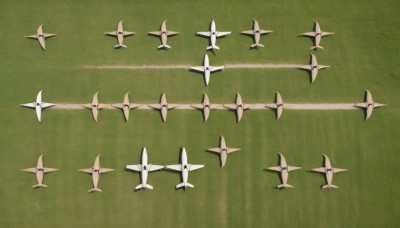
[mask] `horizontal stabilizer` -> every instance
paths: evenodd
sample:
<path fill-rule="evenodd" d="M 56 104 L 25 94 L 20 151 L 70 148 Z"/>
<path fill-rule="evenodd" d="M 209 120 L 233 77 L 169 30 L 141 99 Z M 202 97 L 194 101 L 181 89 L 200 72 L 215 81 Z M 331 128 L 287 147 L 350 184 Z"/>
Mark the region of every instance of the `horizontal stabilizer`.
<path fill-rule="evenodd" d="M 159 44 L 158 49 L 162 48 L 166 48 L 170 49 L 172 47 L 166 44 L 164 45 L 160 45 Z"/>
<path fill-rule="evenodd" d="M 136 190 L 144 188 L 150 189 L 153 189 L 153 186 L 152 186 L 148 184 L 147 183 L 145 187 L 142 185 L 144 184 L 140 184 L 136 186 L 135 189 Z"/>
<path fill-rule="evenodd" d="M 113 47 L 115 48 L 121 48 L 122 47 L 127 48 L 127 46 L 123 44 L 118 44 Z"/>
<path fill-rule="evenodd" d="M 264 47 L 264 45 L 262 44 L 257 43 L 259 44 L 253 44 L 252 43 L 251 48 L 254 48 L 259 46 L 260 47 Z"/>
<path fill-rule="evenodd" d="M 322 189 L 329 188 L 338 188 L 338 186 L 332 185 L 325 184 L 327 185 L 323 185 L 322 188 Z"/>
<path fill-rule="evenodd" d="M 47 185 L 43 184 L 39 184 L 32 186 L 32 188 L 36 188 L 45 187 L 49 187 Z"/>
<path fill-rule="evenodd" d="M 281 184 L 276 187 L 278 188 L 280 189 L 281 188 L 295 188 L 291 185 L 287 184 Z"/>
<path fill-rule="evenodd" d="M 98 188 L 93 188 L 88 191 L 89 192 L 91 193 L 92 192 L 102 192 L 102 190 Z"/>
<path fill-rule="evenodd" d="M 220 48 L 219 47 L 215 45 L 216 46 L 209 46 L 205 49 L 207 50 L 211 50 L 215 49 L 219 50 Z"/>
<path fill-rule="evenodd" d="M 187 182 L 185 186 L 185 183 L 181 183 L 177 185 L 176 184 L 176 189 L 178 189 L 182 187 L 186 188 L 187 187 L 195 188 L 194 187 L 192 184 L 188 183 Z"/>
<path fill-rule="evenodd" d="M 316 48 L 325 49 L 321 46 L 313 46 L 309 49 L 318 49 Z"/>

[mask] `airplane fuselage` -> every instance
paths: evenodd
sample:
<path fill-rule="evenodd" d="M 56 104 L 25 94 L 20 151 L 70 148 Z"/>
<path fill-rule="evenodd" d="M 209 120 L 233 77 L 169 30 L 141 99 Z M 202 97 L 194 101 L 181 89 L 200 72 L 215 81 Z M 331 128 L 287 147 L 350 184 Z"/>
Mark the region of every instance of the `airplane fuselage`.
<path fill-rule="evenodd" d="M 187 161 L 187 155 L 185 150 L 182 151 L 181 159 L 181 163 L 182 169 L 181 168 L 183 182 L 186 187 L 187 181 L 188 183 L 189 167 Z"/>
<path fill-rule="evenodd" d="M 216 44 L 216 40 L 217 36 L 216 27 L 214 20 L 211 23 L 210 31 L 210 35 L 211 45 L 212 46 L 214 47 Z"/>
<path fill-rule="evenodd" d="M 98 167 L 93 167 L 92 170 L 92 174 L 91 172 L 92 177 L 93 187 L 96 188 L 97 188 L 100 174 L 100 168 Z"/>
<path fill-rule="evenodd" d="M 141 178 L 143 187 L 144 186 L 146 186 L 147 180 L 149 169 L 147 153 L 144 149 L 142 156 L 141 173 Z"/>

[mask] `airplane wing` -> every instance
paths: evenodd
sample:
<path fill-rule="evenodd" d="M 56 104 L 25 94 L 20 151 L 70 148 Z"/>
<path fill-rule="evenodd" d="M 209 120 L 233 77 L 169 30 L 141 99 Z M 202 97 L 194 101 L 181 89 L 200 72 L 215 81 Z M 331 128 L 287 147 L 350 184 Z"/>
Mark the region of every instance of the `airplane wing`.
<path fill-rule="evenodd" d="M 172 31 L 168 31 L 167 34 L 169 36 L 171 36 L 179 34 L 179 32 Z"/>
<path fill-rule="evenodd" d="M 204 36 L 210 36 L 210 32 L 197 32 L 196 34 Z"/>
<path fill-rule="evenodd" d="M 271 33 L 274 31 L 266 30 L 260 30 L 260 34 L 264 34 Z"/>
<path fill-rule="evenodd" d="M 207 149 L 207 151 L 216 153 L 220 153 L 220 148 L 211 148 Z"/>
<path fill-rule="evenodd" d="M 280 166 L 274 166 L 276 167 L 271 167 L 267 168 L 267 170 L 280 172 Z"/>
<path fill-rule="evenodd" d="M 318 65 L 318 69 L 330 68 L 329 67 L 331 66 L 325 65 Z"/>
<path fill-rule="evenodd" d="M 36 168 L 28 168 L 26 169 L 22 169 L 21 171 L 29 172 L 34 173 L 36 173 Z"/>
<path fill-rule="evenodd" d="M 81 169 L 77 171 L 88 173 L 91 174 L 93 169 L 92 168 L 89 168 L 85 169 Z"/>
<path fill-rule="evenodd" d="M 293 171 L 299 169 L 301 169 L 301 167 L 289 166 L 288 167 L 288 172 Z"/>
<path fill-rule="evenodd" d="M 240 33 L 250 35 L 254 35 L 254 34 L 253 30 L 246 30 L 248 31 L 243 31 Z"/>
<path fill-rule="evenodd" d="M 99 110 L 101 109 L 105 109 L 104 108 L 109 106 L 110 105 L 103 104 L 99 104 L 98 106 Z"/>
<path fill-rule="evenodd" d="M 46 38 L 53 37 L 51 36 L 55 36 L 58 34 L 53 34 L 43 33 L 43 36 Z"/>
<path fill-rule="evenodd" d="M 311 70 L 311 65 L 301 65 L 303 66 L 299 66 L 299 68 L 307 70 Z"/>
<path fill-rule="evenodd" d="M 302 35 L 307 36 L 315 37 L 313 36 L 315 36 L 315 32 L 305 32 L 307 33 L 302 33 Z"/>
<path fill-rule="evenodd" d="M 44 168 L 44 173 L 48 173 L 56 171 L 60 170 L 59 169 L 53 168 Z"/>
<path fill-rule="evenodd" d="M 211 72 L 212 72 L 224 69 L 224 66 L 215 66 L 211 68 Z"/>
<path fill-rule="evenodd" d="M 324 36 L 335 34 L 332 32 L 321 32 L 321 36 L 323 37 Z"/>
<path fill-rule="evenodd" d="M 121 109 L 125 106 L 122 104 L 112 104 L 113 107 Z"/>
<path fill-rule="evenodd" d="M 25 104 L 21 104 L 20 106 L 31 108 L 35 108 L 34 104 L 36 103 L 27 103 Z"/>
<path fill-rule="evenodd" d="M 108 172 L 114 171 L 114 169 L 106 168 L 101 168 L 100 170 L 100 174 Z"/>
<path fill-rule="evenodd" d="M 203 105 L 201 104 L 192 104 L 191 107 L 198 109 L 203 109 Z"/>
<path fill-rule="evenodd" d="M 112 31 L 114 32 L 106 32 L 103 34 L 113 36 L 117 36 L 117 31 Z"/>
<path fill-rule="evenodd" d="M 205 70 L 203 66 L 196 67 L 192 67 L 191 65 L 190 69 L 193 70 L 201 72 L 204 72 Z"/>
<path fill-rule="evenodd" d="M 127 169 L 140 172 L 142 170 L 140 165 L 126 165 L 126 169 Z"/>
<path fill-rule="evenodd" d="M 92 104 L 81 104 L 81 106 L 88 109 L 92 109 Z"/>
<path fill-rule="evenodd" d="M 154 171 L 159 170 L 164 168 L 164 166 L 158 165 L 151 165 L 149 171 Z"/>
<path fill-rule="evenodd" d="M 277 109 L 277 105 L 274 103 L 270 103 L 272 104 L 266 104 L 265 106 L 272 109 Z"/>
<path fill-rule="evenodd" d="M 42 106 L 43 109 L 48 108 L 54 106 L 56 106 L 56 104 L 50 103 L 44 103 L 43 101 Z"/>
<path fill-rule="evenodd" d="M 316 172 L 325 173 L 325 168 L 323 167 L 318 168 L 312 169 L 312 171 Z"/>
<path fill-rule="evenodd" d="M 217 36 L 216 34 L 217 37 L 225 36 L 231 34 L 231 32 L 217 32 Z"/>
<path fill-rule="evenodd" d="M 227 153 L 231 153 L 241 150 L 238 148 L 228 148 L 227 151 Z"/>
<path fill-rule="evenodd" d="M 205 166 L 203 165 L 189 165 L 189 171 L 193 171 L 197 169 L 203 168 Z"/>
<path fill-rule="evenodd" d="M 347 171 L 347 169 L 335 168 L 334 169 L 334 173 L 339 173 L 340 172 Z"/>
<path fill-rule="evenodd" d="M 168 110 L 173 109 L 179 106 L 180 105 L 174 104 L 168 104 Z"/>
<path fill-rule="evenodd" d="M 161 109 L 161 108 L 159 104 L 148 104 L 148 106 L 154 109 Z"/>
<path fill-rule="evenodd" d="M 159 31 L 152 31 L 150 32 L 147 33 L 151 35 L 160 36 L 161 34 L 161 32 Z"/>
<path fill-rule="evenodd" d="M 124 36 L 128 36 L 133 35 L 136 33 L 134 32 L 130 32 L 124 31 Z"/>
<path fill-rule="evenodd" d="M 37 39 L 37 35 L 31 35 L 27 36 L 23 36 L 26 38 L 28 38 Z"/>
<path fill-rule="evenodd" d="M 166 165 L 166 168 L 178 171 L 179 171 L 183 170 L 181 169 L 181 165 L 179 164 L 175 165 Z"/>
<path fill-rule="evenodd" d="M 237 108 L 236 104 L 224 104 L 223 106 L 226 108 L 234 110 L 238 109 Z"/>

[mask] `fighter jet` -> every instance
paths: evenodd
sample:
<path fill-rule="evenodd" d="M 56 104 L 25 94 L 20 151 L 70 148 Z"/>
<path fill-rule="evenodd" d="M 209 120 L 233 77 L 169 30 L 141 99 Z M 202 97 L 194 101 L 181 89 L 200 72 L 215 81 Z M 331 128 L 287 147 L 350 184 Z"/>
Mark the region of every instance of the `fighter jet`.
<path fill-rule="evenodd" d="M 100 165 L 100 163 L 99 159 L 100 155 L 98 155 L 95 160 L 94 164 L 92 168 L 82 169 L 81 169 L 77 171 L 84 172 L 92 175 L 93 188 L 89 190 L 87 191 L 89 192 L 102 192 L 102 190 L 97 187 L 100 175 L 107 172 L 113 171 L 113 169 L 106 168 L 102 168 Z"/>
<path fill-rule="evenodd" d="M 241 150 L 238 148 L 228 148 L 226 145 L 226 143 L 224 138 L 221 134 L 220 139 L 219 148 L 211 148 L 207 149 L 207 151 L 217 153 L 219 153 L 220 158 L 220 162 L 221 168 L 224 167 L 225 164 L 227 159 L 228 154 Z"/>
<path fill-rule="evenodd" d="M 130 120 L 129 119 L 129 112 L 130 110 L 141 106 L 140 104 L 136 104 L 132 103 L 129 102 L 129 92 L 125 94 L 123 103 L 121 104 L 113 104 L 112 106 L 123 110 L 124 116 L 126 121 Z"/>
<path fill-rule="evenodd" d="M 284 109 L 291 106 L 291 105 L 284 103 L 283 102 L 282 98 L 279 92 L 276 92 L 276 94 L 275 103 L 271 104 L 266 104 L 265 106 L 271 109 L 275 109 L 276 111 L 276 118 L 277 120 L 281 117 L 283 110 Z"/>
<path fill-rule="evenodd" d="M 260 36 L 266 34 L 271 33 L 274 31 L 264 30 L 260 29 L 257 20 L 253 19 L 253 30 L 243 31 L 241 33 L 246 35 L 250 35 L 253 36 L 254 40 L 254 44 L 253 44 L 250 46 L 251 48 L 264 47 L 264 45 L 259 43 L 260 37 Z"/>
<path fill-rule="evenodd" d="M 35 109 L 36 111 L 37 117 L 39 122 L 41 122 L 41 116 L 42 110 L 55 106 L 57 104 L 49 103 L 42 102 L 42 94 L 43 90 L 41 90 L 37 95 L 36 102 L 31 103 L 21 104 L 21 106 Z"/>
<path fill-rule="evenodd" d="M 282 183 L 277 186 L 278 189 L 285 188 L 290 187 L 288 188 L 293 188 L 293 186 L 288 184 L 287 185 L 288 176 L 288 172 L 298 169 L 301 169 L 301 167 L 288 166 L 284 157 L 282 154 L 278 153 L 280 158 L 280 166 L 270 167 L 266 169 L 269 170 L 279 172 L 281 177 Z"/>
<path fill-rule="evenodd" d="M 124 37 L 132 35 L 136 34 L 134 33 L 136 32 L 132 32 L 124 31 L 122 23 L 123 21 L 122 19 L 118 24 L 118 26 L 117 31 L 109 32 L 104 33 L 105 35 L 116 36 L 118 41 L 118 44 L 113 47 L 116 48 L 120 48 L 122 47 L 127 48 L 127 46 L 123 44 L 123 41 Z"/>
<path fill-rule="evenodd" d="M 378 108 L 379 107 L 387 105 L 385 104 L 375 103 L 372 98 L 371 92 L 366 89 L 365 92 L 365 102 L 361 103 L 355 103 L 355 106 L 358 107 L 366 109 L 365 121 L 366 120 L 368 120 L 371 115 L 374 108 Z"/>
<path fill-rule="evenodd" d="M 211 72 L 218 71 L 224 69 L 224 66 L 210 66 L 209 63 L 209 59 L 207 54 L 205 54 L 203 62 L 203 66 L 193 67 L 192 65 L 189 69 L 197 71 L 205 73 L 204 74 L 204 78 L 206 85 L 207 86 L 208 86 L 210 78 L 210 76 Z"/>
<path fill-rule="evenodd" d="M 47 168 L 43 166 L 43 153 L 38 159 L 36 167 L 31 168 L 23 169 L 20 171 L 30 172 L 36 174 L 36 177 L 38 184 L 32 186 L 32 188 L 45 187 L 49 187 L 41 182 L 43 182 L 44 174 L 56 171 L 60 170 L 59 169 L 51 168 Z"/>
<path fill-rule="evenodd" d="M 167 45 L 167 42 L 168 36 L 173 36 L 179 34 L 179 32 L 176 32 L 167 30 L 166 25 L 166 20 L 164 20 L 161 26 L 161 27 L 160 31 L 154 31 L 148 32 L 148 34 L 156 36 L 160 36 L 162 44 L 158 46 L 158 49 L 163 48 L 171 48 L 171 46 Z"/>
<path fill-rule="evenodd" d="M 189 187 L 194 188 L 194 187 L 190 182 L 189 184 L 188 179 L 189 171 L 193 171 L 197 169 L 203 168 L 205 166 L 204 164 L 202 165 L 188 164 L 187 159 L 187 154 L 185 148 L 186 147 L 182 147 L 181 156 L 181 164 L 173 165 L 166 165 L 166 168 L 171 169 L 176 171 L 180 171 L 182 174 L 182 176 L 183 182 L 177 185 L 176 184 L 176 189 L 183 187 L 186 189 L 186 187 Z"/>
<path fill-rule="evenodd" d="M 315 21 L 314 31 L 312 32 L 307 32 L 302 34 L 302 35 L 307 36 L 314 37 L 314 45 L 316 46 L 313 46 L 309 49 L 314 49 L 319 48 L 323 49 L 323 47 L 319 45 L 322 37 L 330 35 L 335 33 L 329 32 L 325 32 L 321 31 L 319 23 Z"/>
<path fill-rule="evenodd" d="M 210 102 L 208 97 L 207 94 L 204 93 L 203 95 L 203 99 L 201 104 L 192 104 L 191 107 L 201 110 L 203 110 L 204 121 L 207 121 L 208 118 L 211 110 L 217 107 L 215 106 L 217 105 L 212 105 Z"/>
<path fill-rule="evenodd" d="M 143 189 L 149 188 L 147 189 L 153 189 L 153 186 L 147 184 L 147 181 L 148 173 L 154 171 L 159 170 L 164 168 L 164 166 L 148 164 L 148 160 L 146 147 L 143 147 L 141 159 L 142 161 L 142 163 L 137 165 L 126 165 L 126 169 L 141 172 L 141 184 L 140 184 L 135 187 L 135 191 L 136 190 L 144 188 Z"/>
<path fill-rule="evenodd" d="M 98 92 L 96 92 L 92 100 L 92 103 L 90 104 L 82 104 L 82 106 L 88 109 L 92 110 L 92 114 L 95 121 L 96 122 L 97 122 L 98 114 L 99 111 L 104 108 L 108 106 L 107 105 L 101 104 L 99 104 L 98 99 Z"/>
<path fill-rule="evenodd" d="M 46 47 L 45 44 L 45 39 L 54 36 L 58 35 L 56 34 L 43 33 L 43 24 L 39 26 L 37 30 L 37 33 L 33 35 L 25 36 L 25 38 L 37 39 L 39 41 L 40 45 L 44 51 Z"/>
<path fill-rule="evenodd" d="M 223 106 L 227 108 L 232 110 L 236 110 L 237 119 L 237 123 L 241 120 L 243 113 L 244 110 L 250 109 L 253 105 L 244 104 L 242 101 L 242 99 L 239 93 L 236 93 L 236 99 L 235 104 L 224 104 Z"/>
<path fill-rule="evenodd" d="M 326 178 L 327 184 L 323 185 L 322 188 L 322 189 L 329 188 L 338 188 L 337 186 L 333 185 L 332 184 L 333 174 L 345 171 L 347 171 L 347 169 L 335 168 L 332 167 L 329 158 L 324 154 L 323 153 L 324 159 L 324 167 L 323 167 L 312 169 L 312 171 L 322 173 L 324 173 Z"/>
<path fill-rule="evenodd" d="M 225 36 L 231 34 L 231 32 L 220 32 L 216 30 L 216 25 L 214 20 L 212 20 L 210 27 L 210 31 L 204 32 L 197 32 L 196 34 L 204 36 L 210 37 L 210 40 L 211 46 L 207 47 L 206 50 L 221 49 L 217 46 L 216 45 L 216 38 L 223 36 Z"/>
<path fill-rule="evenodd" d="M 163 122 L 165 122 L 167 118 L 167 111 L 174 108 L 178 107 L 178 105 L 172 104 L 167 103 L 166 94 L 167 93 L 163 93 L 161 96 L 160 103 L 156 105 L 149 104 L 148 106 L 154 109 L 158 109 L 161 110 L 162 118 L 163 118 Z"/>
<path fill-rule="evenodd" d="M 304 65 L 299 67 L 302 69 L 303 69 L 307 70 L 311 72 L 311 82 L 312 84 L 315 80 L 317 76 L 319 70 L 322 69 L 330 67 L 331 66 L 323 65 L 318 65 L 317 60 L 315 56 L 316 55 L 310 54 L 311 56 L 311 64 L 309 65 Z"/>

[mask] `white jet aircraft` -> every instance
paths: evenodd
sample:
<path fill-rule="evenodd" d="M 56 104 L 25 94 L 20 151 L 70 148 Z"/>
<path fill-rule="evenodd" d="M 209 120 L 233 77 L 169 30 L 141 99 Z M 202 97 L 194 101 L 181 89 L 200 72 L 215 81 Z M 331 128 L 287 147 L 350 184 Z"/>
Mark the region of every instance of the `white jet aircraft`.
<path fill-rule="evenodd" d="M 214 20 L 212 20 L 210 27 L 210 31 L 204 32 L 197 32 L 196 34 L 204 36 L 210 37 L 211 46 L 207 47 L 206 51 L 207 50 L 220 49 L 216 44 L 216 38 L 223 36 L 225 36 L 231 34 L 231 32 L 220 32 L 216 30 L 216 25 Z"/>
<path fill-rule="evenodd" d="M 118 24 L 117 31 L 110 32 L 106 32 L 103 34 L 111 36 L 116 36 L 117 38 L 118 44 L 113 47 L 116 48 L 120 48 L 122 47 L 127 48 L 127 46 L 123 44 L 124 37 L 133 35 L 136 33 L 134 32 L 129 32 L 124 30 L 123 27 L 122 22 L 123 24 L 123 20 L 121 20 Z"/>
<path fill-rule="evenodd" d="M 321 31 L 319 23 L 315 21 L 314 31 L 312 32 L 307 32 L 302 34 L 302 35 L 312 37 L 314 37 L 314 46 L 313 46 L 309 49 L 315 49 L 319 48 L 323 49 L 323 47 L 319 45 L 322 37 L 334 34 L 333 32 L 325 32 Z"/>
<path fill-rule="evenodd" d="M 31 103 L 21 104 L 21 106 L 35 109 L 36 111 L 37 117 L 39 121 L 40 123 L 41 121 L 41 116 L 42 110 L 51 107 L 56 106 L 56 104 L 50 103 L 48 103 L 42 102 L 42 94 L 43 90 L 41 90 L 37 95 L 36 102 Z"/>
<path fill-rule="evenodd" d="M 37 30 L 37 33 L 33 35 L 25 36 L 25 38 L 37 39 L 39 41 L 40 45 L 44 51 L 46 47 L 45 43 L 45 39 L 54 36 L 58 35 L 56 34 L 43 33 L 43 24 L 39 26 Z"/>
<path fill-rule="evenodd" d="M 208 86 L 210 78 L 210 76 L 211 72 L 218 71 L 224 69 L 224 66 L 210 66 L 209 61 L 208 55 L 206 54 L 205 54 L 203 62 L 203 66 L 193 67 L 192 65 L 189 69 L 197 71 L 205 73 L 204 74 L 204 78 L 206 85 L 207 86 Z"/>
<path fill-rule="evenodd" d="M 329 158 L 324 154 L 323 153 L 324 159 L 324 167 L 323 167 L 312 169 L 312 171 L 321 173 L 325 174 L 325 179 L 326 177 L 327 184 L 323 185 L 322 188 L 322 189 L 329 188 L 338 188 L 337 186 L 332 184 L 333 174 L 345 171 L 347 171 L 347 169 L 335 168 L 332 167 Z"/>

